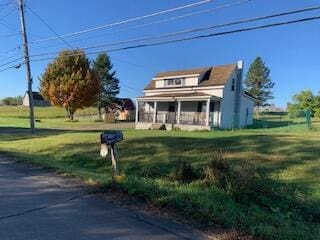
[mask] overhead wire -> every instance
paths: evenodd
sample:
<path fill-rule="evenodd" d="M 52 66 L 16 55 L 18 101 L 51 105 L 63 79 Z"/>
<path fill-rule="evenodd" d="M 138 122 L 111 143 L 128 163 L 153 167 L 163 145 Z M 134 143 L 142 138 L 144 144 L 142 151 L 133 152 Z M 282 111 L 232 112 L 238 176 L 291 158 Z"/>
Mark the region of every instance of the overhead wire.
<path fill-rule="evenodd" d="M 314 6 L 316 7 L 312 7 L 301 9 L 285 12 L 269 15 L 258 17 L 251 18 L 247 19 L 243 19 L 236 21 L 221 24 L 213 25 L 207 27 L 199 28 L 188 29 L 186 30 L 158 35 L 139 38 L 138 38 L 105 44 L 83 47 L 80 49 L 84 50 L 97 48 L 101 48 L 109 46 L 126 44 L 131 43 L 149 40 L 152 40 L 160 38 L 176 36 L 186 34 L 193 33 L 201 31 L 209 30 L 218 28 L 230 26 L 246 23 L 258 21 L 284 16 L 300 13 L 310 11 L 320 10 L 320 6 Z M 36 57 L 50 55 L 57 54 L 57 52 L 50 52 L 46 53 L 43 53 L 31 55 L 30 57 Z"/>
<path fill-rule="evenodd" d="M 26 8 L 28 8 L 30 12 L 40 20 L 54 35 L 66 45 L 72 49 L 73 49 L 73 45 L 72 47 L 67 41 L 60 37 L 58 33 L 44 20 L 41 16 L 32 9 L 29 5 L 25 4 Z"/>
<path fill-rule="evenodd" d="M 193 40 L 197 39 L 206 38 L 225 35 L 237 33 L 250 31 L 280 26 L 310 21 L 319 20 L 320 16 L 313 16 L 315 17 L 304 18 L 290 21 L 280 22 L 252 27 L 243 28 L 239 29 L 221 32 L 201 35 L 171 40 L 157 42 L 145 44 L 136 45 L 118 48 L 101 50 L 101 51 L 90 52 L 84 54 L 95 54 L 107 52 L 112 52 L 132 49 L 148 47 L 180 42 Z M 34 59 L 29 60 L 31 61 L 39 61 L 50 60 L 55 59 L 55 57 L 49 57 L 51 58 Z M 82 54 L 84 53 L 79 53 L 77 54 L 68 54 L 64 57 L 84 55 Z"/>
<path fill-rule="evenodd" d="M 211 26 L 202 28 L 190 29 L 178 32 L 164 34 L 155 36 L 151 36 L 137 39 L 133 39 L 125 41 L 117 42 L 95 46 L 91 46 L 82 48 L 83 50 L 95 48 L 100 48 L 115 45 L 130 43 L 139 41 L 148 40 L 172 36 L 200 31 L 222 27 L 234 25 L 251 22 L 263 20 L 277 17 L 295 14 L 309 11 L 320 10 L 320 5 L 311 7 L 284 12 L 274 14 L 270 15 L 245 19 L 240 20 L 232 22 L 221 24 Z M 38 54 L 30 55 L 30 58 L 51 55 L 59 53 L 57 52 L 50 52 L 46 53 L 42 53 Z M 14 60 L 4 64 L 0 65 L 2 67 L 12 63 L 23 58 L 21 57 Z M 112 51 L 125 49 L 132 48 L 132 46 L 123 48 L 111 49 L 107 51 Z M 164 41 L 169 43 L 171 42 L 182 41 L 178 39 L 174 39 L 176 40 Z M 140 47 L 146 45 L 144 44 L 135 46 L 135 48 Z M 186 38 L 181 40 L 185 41 L 192 38 Z M 97 51 L 92 53 L 93 54 L 102 52 L 101 51 Z M 157 45 L 162 44 L 161 42 L 157 43 L 152 43 Z M 215 34 L 221 34 L 220 32 Z"/>
<path fill-rule="evenodd" d="M 120 25 L 129 23 L 148 18 L 157 16 L 184 9 L 204 4 L 214 1 L 215 0 L 203 0 L 197 2 L 177 7 L 164 10 L 141 16 L 128 19 L 103 25 L 101 26 L 91 28 L 84 30 L 71 33 L 62 35 L 58 36 L 62 38 L 64 38 L 79 35 L 91 32 L 98 30 L 107 28 Z M 42 42 L 56 39 L 58 38 L 57 36 L 53 37 L 51 37 L 35 40 L 31 43 Z"/>
<path fill-rule="evenodd" d="M 243 1 L 239 1 L 227 4 L 222 5 L 207 9 L 189 13 L 187 14 L 180 15 L 173 17 L 150 22 L 143 24 L 136 25 L 128 28 L 116 30 L 117 31 L 113 31 L 112 34 L 141 28 L 151 25 L 157 24 L 159 23 L 163 23 L 175 20 L 193 16 L 205 13 L 212 12 L 216 10 L 222 9 L 242 4 L 252 1 L 253 0 L 241 0 Z M 101 34 L 97 36 L 93 36 L 72 40 L 68 41 L 69 43 L 72 42 L 77 42 L 85 40 L 97 38 L 105 36 L 111 33 L 104 33 L 106 34 Z M 36 48 L 30 48 L 33 50 L 37 50 L 46 48 L 51 47 L 53 47 L 61 45 L 61 43 L 57 43 L 59 44 L 53 44 Z"/>

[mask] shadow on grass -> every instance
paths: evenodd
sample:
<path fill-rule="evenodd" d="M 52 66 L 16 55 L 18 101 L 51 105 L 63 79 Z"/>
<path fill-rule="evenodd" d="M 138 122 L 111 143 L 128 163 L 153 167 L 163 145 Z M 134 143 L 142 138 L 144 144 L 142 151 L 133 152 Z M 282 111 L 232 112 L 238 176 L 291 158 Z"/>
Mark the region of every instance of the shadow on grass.
<path fill-rule="evenodd" d="M 302 221 L 305 227 L 310 223 L 319 225 L 320 217 L 320 205 L 319 198 L 311 197 L 318 185 L 320 168 L 318 151 L 320 143 L 302 136 L 286 135 L 257 134 L 245 135 L 239 134 L 219 137 L 209 133 L 197 133 L 187 136 L 179 133 L 175 136 L 152 136 L 128 138 L 118 144 L 119 158 L 125 173 L 134 183 L 126 182 L 124 187 L 133 194 L 137 193 L 143 197 L 152 194 L 145 198 L 155 202 L 162 198 L 163 203 L 172 204 L 176 201 L 175 197 L 179 196 L 183 198 L 188 197 L 189 201 L 184 201 L 188 206 L 181 204 L 181 211 L 190 211 L 186 214 L 196 216 L 201 211 L 208 215 L 201 216 L 203 220 L 211 221 L 212 217 L 218 218 L 221 224 L 226 224 L 226 219 L 231 218 L 231 214 L 238 214 L 231 224 L 236 224 L 244 216 L 252 220 L 246 220 L 247 227 L 239 226 L 245 229 L 256 225 L 260 227 L 264 224 L 266 229 L 269 224 L 277 226 L 278 222 L 285 223 L 290 227 L 292 222 L 298 225 Z M 202 199 L 210 208 L 203 210 L 203 203 L 199 201 L 192 191 L 184 192 L 187 188 L 172 187 L 168 175 L 174 171 L 176 164 L 179 160 L 184 160 L 189 162 L 199 169 L 208 164 L 214 153 L 221 148 L 229 153 L 229 159 L 234 167 L 245 161 L 254 166 L 266 180 L 265 184 L 273 191 L 263 193 L 255 199 L 250 199 L 235 210 L 225 209 L 234 206 L 223 205 L 224 199 L 221 200 L 221 210 L 212 210 L 214 203 L 211 199 L 217 199 L 218 193 L 213 192 L 209 194 L 206 190 L 200 187 L 196 189 L 197 194 L 203 195 Z M 31 162 L 37 162 L 64 171 L 73 172 L 86 178 L 91 178 L 99 180 L 110 177 L 111 172 L 110 161 L 99 157 L 98 130 L 97 133 L 97 142 L 62 144 L 49 152 L 47 148 L 34 154 L 9 152 L 10 155 L 26 159 Z M 270 177 L 286 171 L 291 171 L 297 167 L 298 171 L 293 171 L 289 180 L 282 180 L 277 177 Z M 149 169 L 157 169 L 154 178 L 146 179 L 144 172 Z M 42 133 L 54 135 L 73 131 L 59 130 L 46 130 Z M 156 189 L 157 185 L 147 185 L 154 180 L 164 181 L 164 185 Z M 232 202 L 232 194 L 218 190 Z M 294 226 L 286 231 L 295 231 Z M 251 211 L 256 211 L 255 214 L 262 214 L 253 216 Z M 210 199 L 203 199 L 209 195 Z M 222 213 L 228 214 L 225 217 Z"/>
<path fill-rule="evenodd" d="M 16 127 L 0 127 L 0 142 L 3 141 L 12 141 L 28 139 L 35 138 L 39 138 L 51 136 L 56 136 L 61 134 L 70 133 L 77 133 L 81 132 L 84 133 L 88 132 L 92 133 L 96 132 L 97 134 L 101 132 L 103 130 L 99 130 L 71 129 L 59 129 L 41 128 L 37 128 L 34 134 L 31 134 L 30 128 Z"/>

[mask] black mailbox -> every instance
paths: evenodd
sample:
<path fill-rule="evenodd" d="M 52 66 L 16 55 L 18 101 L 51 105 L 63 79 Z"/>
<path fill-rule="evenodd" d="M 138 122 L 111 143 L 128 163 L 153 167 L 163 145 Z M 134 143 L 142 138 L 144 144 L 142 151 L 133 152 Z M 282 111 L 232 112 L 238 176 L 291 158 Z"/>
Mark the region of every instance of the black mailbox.
<path fill-rule="evenodd" d="M 113 131 L 109 130 L 111 131 L 104 131 L 104 132 L 100 134 L 101 144 L 112 145 L 113 145 L 118 142 L 123 140 L 123 135 L 122 131 Z"/>

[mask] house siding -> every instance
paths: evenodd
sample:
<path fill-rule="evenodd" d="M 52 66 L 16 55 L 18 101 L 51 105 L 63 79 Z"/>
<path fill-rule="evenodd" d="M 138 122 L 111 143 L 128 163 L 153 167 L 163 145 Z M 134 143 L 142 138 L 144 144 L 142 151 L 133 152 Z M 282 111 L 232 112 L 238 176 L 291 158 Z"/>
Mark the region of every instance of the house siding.
<path fill-rule="evenodd" d="M 235 108 L 235 91 L 232 91 L 232 79 L 237 79 L 237 74 L 235 70 L 227 82 L 223 90 L 223 94 L 222 98 L 220 112 L 221 110 L 220 123 L 220 128 L 225 129 L 230 129 L 233 127 Z"/>
<path fill-rule="evenodd" d="M 240 117 L 240 127 L 242 128 L 253 124 L 253 117 L 254 101 L 250 98 L 246 96 L 242 95 L 241 98 Z M 247 110 L 248 108 L 248 112 Z"/>

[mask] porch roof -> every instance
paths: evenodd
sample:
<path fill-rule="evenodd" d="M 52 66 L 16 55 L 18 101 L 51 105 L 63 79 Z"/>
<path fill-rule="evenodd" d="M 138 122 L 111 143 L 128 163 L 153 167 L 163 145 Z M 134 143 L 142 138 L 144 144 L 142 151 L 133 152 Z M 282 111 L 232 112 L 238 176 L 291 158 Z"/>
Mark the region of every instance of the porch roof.
<path fill-rule="evenodd" d="M 150 100 L 154 101 L 155 100 L 163 101 L 163 100 L 167 101 L 182 100 L 201 100 L 214 99 L 220 102 L 221 98 L 216 96 L 204 93 L 198 92 L 192 92 L 190 93 L 169 93 L 153 95 L 149 96 L 143 96 L 135 98 L 138 100 L 142 100 L 146 101 Z"/>

